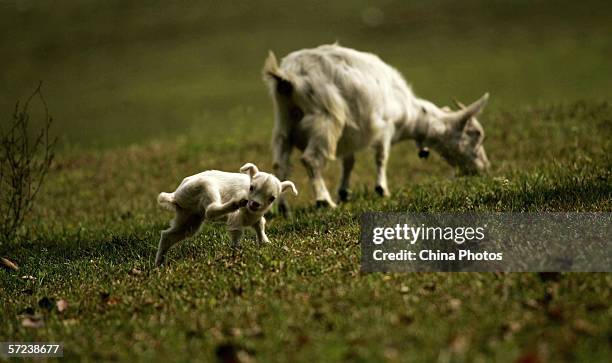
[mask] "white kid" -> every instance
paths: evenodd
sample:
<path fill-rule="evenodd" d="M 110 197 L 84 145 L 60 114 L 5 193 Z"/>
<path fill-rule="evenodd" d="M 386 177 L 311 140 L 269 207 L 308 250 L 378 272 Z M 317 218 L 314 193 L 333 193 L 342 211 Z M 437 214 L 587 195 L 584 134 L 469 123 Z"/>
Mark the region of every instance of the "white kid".
<path fill-rule="evenodd" d="M 245 228 L 252 227 L 255 231 L 259 243 L 269 243 L 265 230 L 266 221 L 264 215 L 279 196 L 289 191 L 297 195 L 297 189 L 291 181 L 281 181 L 271 174 L 259 171 L 253 163 L 247 163 L 240 168 L 240 173 L 232 173 L 214 170 L 207 171 L 185 178 L 173 193 L 160 193 L 158 197 L 159 205 L 175 212 L 175 217 L 172 221 L 170 228 L 162 231 L 155 263 L 158 267 L 163 261 L 166 253 L 170 247 L 180 241 L 193 235 L 197 232 L 204 221 L 215 221 L 226 222 L 233 246 L 239 246 Z"/>

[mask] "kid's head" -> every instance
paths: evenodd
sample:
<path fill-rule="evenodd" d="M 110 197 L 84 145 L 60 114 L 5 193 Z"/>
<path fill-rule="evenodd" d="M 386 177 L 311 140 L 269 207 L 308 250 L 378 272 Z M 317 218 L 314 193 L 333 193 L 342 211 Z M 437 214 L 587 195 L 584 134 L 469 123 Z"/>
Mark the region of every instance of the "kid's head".
<path fill-rule="evenodd" d="M 281 181 L 273 175 L 265 172 L 260 172 L 254 164 L 250 163 L 246 163 L 240 168 L 240 172 L 249 175 L 250 179 L 247 208 L 254 212 L 261 212 L 265 213 L 271 206 L 274 201 L 282 194 L 290 191 L 297 196 L 298 192 L 293 182 L 289 181 Z"/>

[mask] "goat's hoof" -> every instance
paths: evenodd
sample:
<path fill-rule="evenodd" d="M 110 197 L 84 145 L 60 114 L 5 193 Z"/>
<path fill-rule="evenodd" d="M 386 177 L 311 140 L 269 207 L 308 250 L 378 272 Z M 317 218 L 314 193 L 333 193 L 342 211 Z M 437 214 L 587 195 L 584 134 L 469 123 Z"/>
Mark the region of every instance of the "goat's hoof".
<path fill-rule="evenodd" d="M 375 188 L 376 193 L 377 193 L 379 196 L 384 197 L 388 196 L 388 191 L 385 190 L 382 186 L 378 185 Z"/>
<path fill-rule="evenodd" d="M 315 205 L 317 209 L 323 209 L 332 208 L 336 208 L 336 204 L 328 200 L 317 200 Z"/>
<path fill-rule="evenodd" d="M 339 197 L 339 201 L 342 202 L 347 202 L 349 199 L 350 192 L 349 191 L 345 189 L 340 189 L 338 193 Z"/>
<path fill-rule="evenodd" d="M 317 209 L 329 208 L 328 207 L 330 206 L 328 202 L 324 200 L 317 200 L 315 205 Z"/>

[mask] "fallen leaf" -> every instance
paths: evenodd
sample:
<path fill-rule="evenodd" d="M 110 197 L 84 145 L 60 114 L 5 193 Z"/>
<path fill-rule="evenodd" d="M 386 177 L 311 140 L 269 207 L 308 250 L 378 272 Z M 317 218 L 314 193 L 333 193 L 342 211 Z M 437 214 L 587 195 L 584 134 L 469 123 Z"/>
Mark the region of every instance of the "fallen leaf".
<path fill-rule="evenodd" d="M 112 306 L 119 304 L 121 301 L 120 299 L 114 296 L 111 296 L 110 293 L 106 292 L 101 292 L 100 295 L 101 302 L 107 305 Z"/>
<path fill-rule="evenodd" d="M 33 329 L 39 328 L 44 326 L 44 321 L 40 319 L 27 317 L 22 320 L 22 326 L 28 328 L 35 328 Z"/>
<path fill-rule="evenodd" d="M 136 267 L 132 269 L 129 273 L 130 275 L 134 276 L 138 276 L 142 275 L 142 271 Z"/>
<path fill-rule="evenodd" d="M 0 257 L 0 261 L 3 266 L 7 268 L 15 271 L 19 271 L 19 267 L 13 262 L 7 259 L 2 257 L 1 259 Z"/>
<path fill-rule="evenodd" d="M 243 363 L 254 363 L 255 361 L 254 357 L 248 352 L 244 350 L 241 350 L 237 352 L 238 362 Z"/>
<path fill-rule="evenodd" d="M 508 322 L 503 324 L 502 327 L 503 333 L 508 333 L 510 334 L 518 332 L 522 327 L 521 323 L 514 321 L 510 322 Z"/>
<path fill-rule="evenodd" d="M 538 363 L 543 362 L 535 352 L 527 352 L 529 353 L 525 353 L 518 358 L 515 362 L 518 363 Z"/>
<path fill-rule="evenodd" d="M 595 326 L 588 322 L 588 321 L 581 319 L 576 319 L 573 323 L 573 328 L 576 332 L 589 335 L 593 335 L 594 334 L 596 330 Z"/>
<path fill-rule="evenodd" d="M 565 316 L 565 314 L 562 308 L 558 306 L 553 306 L 555 307 L 550 307 L 547 311 L 549 318 L 559 321 L 564 320 Z"/>
<path fill-rule="evenodd" d="M 107 305 L 112 306 L 119 304 L 122 301 L 119 298 L 115 297 L 110 297 L 106 302 Z"/>
<path fill-rule="evenodd" d="M 297 343 L 298 347 L 302 347 L 310 342 L 310 338 L 308 335 L 304 334 L 299 334 L 297 337 Z"/>
<path fill-rule="evenodd" d="M 469 343 L 469 337 L 465 334 L 459 334 L 452 338 L 449 345 L 451 351 L 454 353 L 462 354 L 463 353 L 467 350 Z"/>
<path fill-rule="evenodd" d="M 62 313 L 63 312 L 68 308 L 68 303 L 66 300 L 62 299 L 58 301 L 57 301 L 56 305 L 58 312 Z"/>
<path fill-rule="evenodd" d="M 526 300 L 522 303 L 527 307 L 528 307 L 532 309 L 538 309 L 540 308 L 540 304 L 535 299 L 531 299 L 531 298 Z"/>
<path fill-rule="evenodd" d="M 255 337 L 260 338 L 264 336 L 264 333 L 261 327 L 257 325 L 255 325 L 245 330 L 245 335 L 251 337 Z"/>
<path fill-rule="evenodd" d="M 448 303 L 449 307 L 451 311 L 456 311 L 460 309 L 462 304 L 462 301 L 458 299 L 454 298 L 451 298 Z"/>
<path fill-rule="evenodd" d="M 383 352 L 384 356 L 387 360 L 388 361 L 398 361 L 398 360 L 400 356 L 398 350 L 392 347 L 386 347 Z"/>

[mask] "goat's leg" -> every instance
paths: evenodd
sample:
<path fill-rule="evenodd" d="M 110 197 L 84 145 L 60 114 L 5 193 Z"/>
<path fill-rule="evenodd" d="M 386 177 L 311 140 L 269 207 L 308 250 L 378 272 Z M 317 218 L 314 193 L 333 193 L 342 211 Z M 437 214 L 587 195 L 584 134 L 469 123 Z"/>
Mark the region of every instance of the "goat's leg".
<path fill-rule="evenodd" d="M 345 202 L 348 200 L 349 196 L 350 177 L 355 163 L 355 159 L 354 154 L 349 154 L 343 158 L 342 163 L 342 173 L 340 185 L 338 192 L 340 202 Z"/>
<path fill-rule="evenodd" d="M 255 230 L 258 242 L 261 244 L 266 244 L 270 242 L 265 232 L 265 227 L 266 221 L 264 217 L 261 217 L 258 222 L 254 225 L 253 224 L 253 229 Z"/>
<path fill-rule="evenodd" d="M 325 184 L 322 173 L 327 161 L 335 158 L 338 141 L 342 134 L 343 126 L 343 122 L 333 117 L 319 114 L 313 114 L 304 117 L 301 122 L 308 131 L 308 143 L 301 158 L 301 160 L 306 169 L 315 193 L 317 206 L 325 206 L 336 207 Z"/>
<path fill-rule="evenodd" d="M 273 152 L 274 158 L 273 167 L 275 176 L 282 181 L 290 179 L 291 169 L 291 165 L 290 158 L 292 150 L 292 145 L 287 139 L 275 136 L 273 146 Z M 285 195 L 280 194 L 277 201 L 280 213 L 287 218 L 291 217 L 291 211 Z"/>
<path fill-rule="evenodd" d="M 233 199 L 225 203 L 215 202 L 212 203 L 206 208 L 205 215 L 207 219 L 216 219 L 233 212 L 246 205 L 248 201 L 245 199 Z"/>
<path fill-rule="evenodd" d="M 202 217 L 198 214 L 188 214 L 185 212 L 179 210 L 172 223 L 171 227 L 161 232 L 161 237 L 159 242 L 158 249 L 156 256 L 155 265 L 159 266 L 163 263 L 164 257 L 169 248 L 178 242 L 195 234 L 201 225 L 202 223 Z"/>
<path fill-rule="evenodd" d="M 312 185 L 315 194 L 317 207 L 324 207 L 329 206 L 335 209 L 336 205 L 332 199 L 323 179 L 322 170 L 326 164 L 326 160 L 323 154 L 313 151 L 309 146 L 302 156 L 301 160 L 306 170 Z"/>
<path fill-rule="evenodd" d="M 243 234 L 243 230 L 241 229 L 231 229 L 229 230 L 228 230 L 230 237 L 231 242 L 233 247 L 240 247 L 240 242 L 242 238 Z"/>
<path fill-rule="evenodd" d="M 386 168 L 389 156 L 390 148 L 391 144 L 390 139 L 387 139 L 378 144 L 374 145 L 375 151 L 375 160 L 377 173 L 376 174 L 376 182 L 375 191 L 381 196 L 385 197 L 389 195 L 386 172 Z"/>

